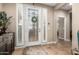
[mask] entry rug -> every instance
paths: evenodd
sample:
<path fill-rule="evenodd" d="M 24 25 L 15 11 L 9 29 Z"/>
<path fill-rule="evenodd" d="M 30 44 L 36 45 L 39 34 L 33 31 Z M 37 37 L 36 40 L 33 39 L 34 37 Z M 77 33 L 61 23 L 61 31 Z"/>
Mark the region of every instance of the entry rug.
<path fill-rule="evenodd" d="M 22 54 L 27 55 L 48 55 L 48 54 L 45 50 L 44 51 L 42 47 L 42 50 L 40 47 L 42 46 L 38 47 L 40 46 L 34 46 L 30 47 L 26 47 L 24 50 L 24 53 Z"/>

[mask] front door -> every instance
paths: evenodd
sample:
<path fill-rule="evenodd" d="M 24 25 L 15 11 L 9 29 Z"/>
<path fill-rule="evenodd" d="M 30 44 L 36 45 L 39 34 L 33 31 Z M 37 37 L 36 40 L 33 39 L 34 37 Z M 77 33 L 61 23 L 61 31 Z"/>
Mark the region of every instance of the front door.
<path fill-rule="evenodd" d="M 37 45 L 41 43 L 41 42 L 42 36 L 41 38 L 42 32 L 41 34 L 42 31 L 41 24 L 42 26 L 41 22 L 42 24 L 41 20 L 42 22 L 41 15 L 41 9 L 39 8 L 34 8 L 28 7 L 27 9 L 26 7 L 25 15 L 26 19 L 25 20 L 25 36 L 26 46 L 28 46 Z"/>

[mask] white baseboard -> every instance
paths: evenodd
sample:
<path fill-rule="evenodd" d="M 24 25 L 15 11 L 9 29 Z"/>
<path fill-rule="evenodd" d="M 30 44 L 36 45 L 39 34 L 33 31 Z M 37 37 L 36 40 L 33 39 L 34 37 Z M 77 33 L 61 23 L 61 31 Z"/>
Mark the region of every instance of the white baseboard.
<path fill-rule="evenodd" d="M 53 43 L 56 44 L 57 42 L 54 41 L 54 42 L 47 42 L 47 43 L 43 43 L 41 45 L 51 44 Z M 15 47 L 16 50 L 17 48 L 25 48 L 26 46 L 17 46 Z M 40 44 L 39 44 L 40 45 Z"/>
<path fill-rule="evenodd" d="M 15 49 L 20 48 L 25 48 L 25 46 L 16 46 Z"/>
<path fill-rule="evenodd" d="M 46 42 L 48 43 L 43 43 L 40 45 L 52 44 L 52 43 L 56 44 L 58 42 Z"/>

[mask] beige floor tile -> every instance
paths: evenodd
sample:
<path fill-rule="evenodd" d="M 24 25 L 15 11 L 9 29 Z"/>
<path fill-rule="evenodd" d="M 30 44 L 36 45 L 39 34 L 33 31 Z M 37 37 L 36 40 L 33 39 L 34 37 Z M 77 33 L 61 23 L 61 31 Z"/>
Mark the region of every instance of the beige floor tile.
<path fill-rule="evenodd" d="M 27 55 L 71 55 L 70 44 L 70 42 L 59 41 L 57 44 L 53 44 L 41 45 L 33 46 L 25 48 L 19 49 L 15 49 L 15 52 L 14 50 L 13 55 L 24 55 L 22 54 Z"/>
<path fill-rule="evenodd" d="M 15 49 L 15 51 L 11 54 L 14 55 L 22 55 L 23 54 L 23 50 L 25 49 L 22 48 L 19 48 Z"/>

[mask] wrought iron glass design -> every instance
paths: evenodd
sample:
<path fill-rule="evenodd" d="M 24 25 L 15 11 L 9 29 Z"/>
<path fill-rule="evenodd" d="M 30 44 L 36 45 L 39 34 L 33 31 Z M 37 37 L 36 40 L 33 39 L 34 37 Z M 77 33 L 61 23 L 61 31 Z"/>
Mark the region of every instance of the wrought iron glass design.
<path fill-rule="evenodd" d="M 18 25 L 18 42 L 21 43 L 22 41 L 22 26 L 20 25 Z"/>
<path fill-rule="evenodd" d="M 38 10 L 34 9 L 28 9 L 28 15 L 29 27 L 29 42 L 37 41 L 38 39 Z M 33 16 L 37 17 L 37 21 L 35 22 L 32 21 L 32 17 L 35 17 Z"/>
<path fill-rule="evenodd" d="M 18 43 L 22 43 L 22 16 L 20 8 L 18 8 Z"/>

